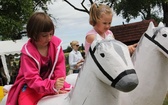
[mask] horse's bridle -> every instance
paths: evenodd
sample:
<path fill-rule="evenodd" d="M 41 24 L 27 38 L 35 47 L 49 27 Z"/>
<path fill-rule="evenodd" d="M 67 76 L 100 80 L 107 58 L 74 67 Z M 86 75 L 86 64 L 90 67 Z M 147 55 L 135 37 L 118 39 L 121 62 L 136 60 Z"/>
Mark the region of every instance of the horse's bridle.
<path fill-rule="evenodd" d="M 91 46 L 89 49 L 90 54 L 95 63 L 100 70 L 105 76 L 106 78 L 107 76 L 108 80 L 110 80 L 112 82 L 111 85 L 112 87 L 116 87 L 115 86 L 119 80 L 125 76 L 125 75 L 130 74 L 136 74 L 135 70 L 133 69 L 126 70 L 121 73 L 114 79 L 112 79 L 114 78 L 110 76 L 104 69 L 100 64 L 96 58 L 94 54 L 96 50 L 96 47 L 98 46 L 95 46 L 92 51 Z"/>
<path fill-rule="evenodd" d="M 153 37 L 151 37 L 146 33 L 144 33 L 144 36 L 148 39 L 159 47 L 166 53 L 168 54 L 168 50 L 161 45 L 158 41 L 154 40 L 158 32 L 158 31 L 155 33 L 154 33 Z"/>

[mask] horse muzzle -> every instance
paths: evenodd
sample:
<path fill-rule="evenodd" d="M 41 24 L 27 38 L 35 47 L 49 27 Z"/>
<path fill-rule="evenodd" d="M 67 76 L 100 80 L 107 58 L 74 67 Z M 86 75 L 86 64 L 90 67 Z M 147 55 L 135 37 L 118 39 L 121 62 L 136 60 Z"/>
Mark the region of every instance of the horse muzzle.
<path fill-rule="evenodd" d="M 118 81 L 114 84 L 112 84 L 113 87 L 121 91 L 125 92 L 129 92 L 135 89 L 137 86 L 139 82 L 137 75 L 134 69 L 130 69 L 132 70 L 127 70 L 123 73 L 121 73 L 118 77 L 116 81 Z"/>

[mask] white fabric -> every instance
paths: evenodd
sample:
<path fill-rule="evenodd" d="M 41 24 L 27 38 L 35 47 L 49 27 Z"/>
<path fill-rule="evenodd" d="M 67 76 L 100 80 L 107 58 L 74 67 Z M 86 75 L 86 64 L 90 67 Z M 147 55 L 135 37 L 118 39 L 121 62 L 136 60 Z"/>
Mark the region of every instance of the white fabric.
<path fill-rule="evenodd" d="M 20 54 L 20 51 L 22 47 L 27 41 L 29 39 L 24 39 L 20 40 L 16 40 L 15 42 L 11 40 L 5 41 L 0 41 L 0 55 L 7 55 L 12 54 L 12 55 L 16 54 Z"/>
<path fill-rule="evenodd" d="M 0 59 L 2 60 L 2 64 L 4 69 L 4 71 L 8 80 L 7 83 L 8 85 L 10 81 L 10 77 L 9 72 L 7 66 L 5 55 L 1 55 L 1 58 Z"/>
<path fill-rule="evenodd" d="M 20 54 L 20 51 L 23 45 L 27 42 L 28 38 L 24 38 L 24 39 L 14 41 L 10 40 L 6 41 L 0 41 L 0 58 L 2 61 L 3 66 L 5 74 L 6 74 L 8 80 L 8 84 L 10 80 L 9 72 L 7 66 L 6 59 L 5 55 L 11 55 L 9 54 L 13 55 L 16 54 Z"/>

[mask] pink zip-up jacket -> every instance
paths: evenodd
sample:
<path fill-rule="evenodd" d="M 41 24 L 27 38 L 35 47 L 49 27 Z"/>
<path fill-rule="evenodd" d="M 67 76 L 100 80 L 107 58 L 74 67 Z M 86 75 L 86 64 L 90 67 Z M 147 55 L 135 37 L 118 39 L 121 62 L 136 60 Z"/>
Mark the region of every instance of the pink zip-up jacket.
<path fill-rule="evenodd" d="M 40 76 L 41 60 L 41 56 L 36 47 L 32 44 L 31 39 L 22 47 L 21 53 L 21 62 L 18 76 L 17 77 L 15 82 L 11 88 L 8 94 L 7 103 L 6 105 L 18 105 L 18 99 L 19 93 L 22 89 L 25 83 L 28 87 L 34 89 L 36 92 L 48 95 L 49 94 L 55 94 L 56 92 L 54 88 L 54 84 L 55 84 L 57 78 L 62 77 L 66 77 L 66 70 L 64 54 L 61 45 L 61 40 L 57 37 L 55 36 L 54 35 L 49 43 L 49 45 L 48 54 L 50 55 L 52 63 L 52 68 L 51 72 L 48 77 L 48 78 L 43 80 Z M 72 86 L 69 84 L 65 82 L 63 90 L 70 90 Z"/>

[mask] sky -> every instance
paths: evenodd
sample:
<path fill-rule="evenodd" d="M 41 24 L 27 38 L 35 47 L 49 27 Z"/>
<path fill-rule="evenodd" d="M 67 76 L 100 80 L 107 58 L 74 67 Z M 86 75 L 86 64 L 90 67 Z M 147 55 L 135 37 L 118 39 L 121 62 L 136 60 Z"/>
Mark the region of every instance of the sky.
<path fill-rule="evenodd" d="M 53 0 L 51 5 L 51 3 L 48 4 L 48 9 L 49 9 L 48 13 L 52 15 L 56 20 L 53 20 L 54 23 L 56 27 L 55 34 L 57 36 L 63 41 L 62 45 L 63 49 L 66 49 L 69 45 L 70 47 L 70 42 L 73 40 L 77 40 L 81 44 L 85 42 L 85 36 L 87 32 L 93 28 L 89 23 L 89 16 L 87 13 L 75 10 L 75 9 L 65 2 L 62 1 L 64 0 Z M 123 25 L 123 21 L 126 25 L 125 19 L 124 19 L 120 16 L 116 16 L 115 12 L 113 10 L 114 14 L 111 26 Z M 70 0 L 70 2 L 74 5 L 79 8 L 82 8 L 81 5 L 80 6 L 82 0 Z M 90 8 L 89 4 L 89 0 L 85 0 L 87 1 L 83 4 L 89 9 Z M 131 19 L 130 23 L 135 22 L 141 21 L 141 19 L 139 18 L 136 19 L 132 20 Z"/>

